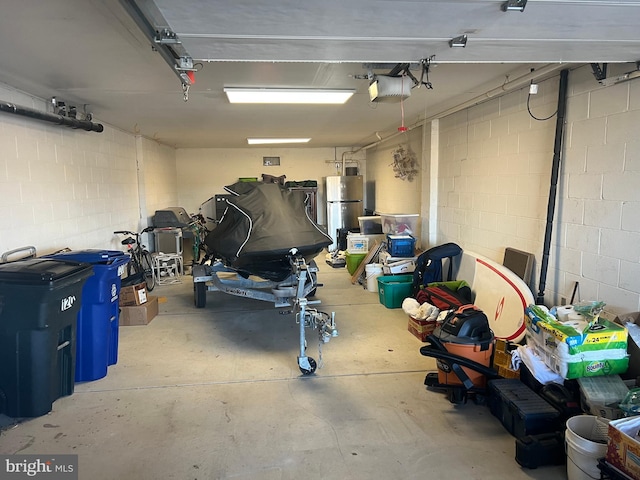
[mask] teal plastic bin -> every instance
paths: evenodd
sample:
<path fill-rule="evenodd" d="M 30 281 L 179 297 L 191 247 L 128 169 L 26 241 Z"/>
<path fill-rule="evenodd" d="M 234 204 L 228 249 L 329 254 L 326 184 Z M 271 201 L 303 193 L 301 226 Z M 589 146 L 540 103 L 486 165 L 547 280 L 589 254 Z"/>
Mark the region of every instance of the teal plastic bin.
<path fill-rule="evenodd" d="M 411 296 L 413 281 L 413 275 L 394 275 L 390 276 L 382 276 L 378 277 L 378 290 L 380 303 L 386 307 L 392 309 L 401 307 L 404 299 Z"/>

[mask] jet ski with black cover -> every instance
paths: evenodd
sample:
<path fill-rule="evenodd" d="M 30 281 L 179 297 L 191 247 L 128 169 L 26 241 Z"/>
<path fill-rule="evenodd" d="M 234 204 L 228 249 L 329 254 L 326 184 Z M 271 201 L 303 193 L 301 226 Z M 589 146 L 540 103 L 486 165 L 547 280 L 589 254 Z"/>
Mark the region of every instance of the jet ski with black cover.
<path fill-rule="evenodd" d="M 239 182 L 224 189 L 233 196 L 226 199 L 227 207 L 218 224 L 205 238 L 205 245 L 208 253 L 203 263 L 194 266 L 192 272 L 194 283 L 194 301 L 197 308 L 205 308 L 207 291 L 220 291 L 228 294 L 273 302 L 276 307 L 294 307 L 289 311 L 296 314 L 296 321 L 300 326 L 300 353 L 297 364 L 303 374 L 313 373 L 317 365 L 314 359 L 306 356 L 305 327 L 317 329 L 319 337 L 320 363 L 321 359 L 321 345 L 337 335 L 334 316 L 307 306 L 321 302 L 306 298 L 314 295 L 317 287 L 317 267 L 313 259 L 326 247 L 332 243 L 332 239 L 309 217 L 306 207 L 306 194 L 301 191 L 291 191 L 273 183 L 251 182 Z"/>
<path fill-rule="evenodd" d="M 239 182 L 224 189 L 235 197 L 227 198 L 227 207 L 218 225 L 206 236 L 205 243 L 207 248 L 216 258 L 220 258 L 229 267 L 247 276 L 252 275 L 278 282 L 287 278 L 291 273 L 291 267 L 288 256 L 291 249 L 296 248 L 299 255 L 309 262 L 325 248 L 331 244 L 332 240 L 308 215 L 305 204 L 306 195 L 302 191 L 286 189 L 275 183 L 249 182 Z"/>

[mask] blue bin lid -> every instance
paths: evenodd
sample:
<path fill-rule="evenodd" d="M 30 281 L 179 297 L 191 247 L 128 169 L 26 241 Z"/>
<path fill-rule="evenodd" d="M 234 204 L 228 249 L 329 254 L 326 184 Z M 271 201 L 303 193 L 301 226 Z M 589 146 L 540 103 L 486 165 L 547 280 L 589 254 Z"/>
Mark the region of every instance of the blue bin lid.
<path fill-rule="evenodd" d="M 127 263 L 130 258 L 128 254 L 124 252 L 116 250 L 86 249 L 88 250 L 83 250 L 63 252 L 47 256 L 45 258 L 52 258 L 58 260 L 67 260 L 94 264 L 111 264 L 115 262 L 120 263 Z"/>
<path fill-rule="evenodd" d="M 60 261 L 52 259 L 39 258 L 21 260 L 0 264 L 0 282 L 4 283 L 38 285 L 51 284 L 73 278 L 76 275 L 83 278 L 93 275 L 91 265 L 84 263 L 72 261 Z"/>

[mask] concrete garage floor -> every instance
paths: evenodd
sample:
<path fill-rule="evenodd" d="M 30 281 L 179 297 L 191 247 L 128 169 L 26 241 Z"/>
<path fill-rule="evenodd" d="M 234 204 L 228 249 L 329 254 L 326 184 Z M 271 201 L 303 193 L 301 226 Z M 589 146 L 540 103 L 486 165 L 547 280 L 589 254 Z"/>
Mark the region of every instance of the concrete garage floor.
<path fill-rule="evenodd" d="M 352 285 L 345 269 L 333 269 L 319 261 L 321 311 L 335 311 L 340 336 L 323 345 L 324 366 L 311 376 L 301 376 L 297 366 L 298 327 L 291 315 L 281 315 L 270 303 L 209 292 L 205 309 L 194 308 L 191 277 L 183 277 L 183 284 L 158 287 L 153 293 L 161 296 L 160 313 L 148 326 L 120 327 L 119 360 L 102 380 L 76 384 L 74 395 L 58 399 L 49 415 L 17 422 L 9 419 L 0 436 L 0 454 L 78 454 L 80 479 L 415 479 L 566 479 L 565 466 L 522 469 L 515 461 L 515 440 L 483 404 L 452 405 L 443 393 L 427 390 L 423 383 L 426 372 L 435 371 L 435 360 L 419 355 L 420 341 L 407 332 L 407 318 L 401 309 L 389 310 L 379 303 L 378 295 Z M 315 331 L 308 331 L 308 354 L 318 360 Z"/>

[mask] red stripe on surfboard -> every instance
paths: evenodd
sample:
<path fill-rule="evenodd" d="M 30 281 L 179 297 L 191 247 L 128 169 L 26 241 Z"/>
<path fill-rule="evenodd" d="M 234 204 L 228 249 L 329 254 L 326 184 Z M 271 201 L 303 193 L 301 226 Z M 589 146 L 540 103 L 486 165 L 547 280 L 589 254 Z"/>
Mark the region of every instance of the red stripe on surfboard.
<path fill-rule="evenodd" d="M 501 316 L 503 308 L 504 308 L 505 297 L 503 296 L 497 306 L 494 318 L 494 321 L 497 321 L 500 316 Z"/>
<path fill-rule="evenodd" d="M 501 272 L 486 262 L 480 259 L 476 258 L 476 261 L 480 263 L 488 268 L 504 279 L 516 292 L 519 296 L 523 305 L 523 311 L 527 305 L 523 295 L 513 282 L 508 278 Z"/>
<path fill-rule="evenodd" d="M 523 313 L 524 315 L 524 310 L 527 306 L 526 302 L 522 293 L 509 278 L 508 278 L 501 272 L 491 265 L 484 261 L 476 257 L 476 261 L 488 268 L 506 281 L 514 290 L 520 298 L 523 306 Z M 517 331 L 513 334 L 507 337 L 504 337 L 505 340 L 511 340 L 520 336 L 525 331 L 525 327 L 524 322 Z"/>

